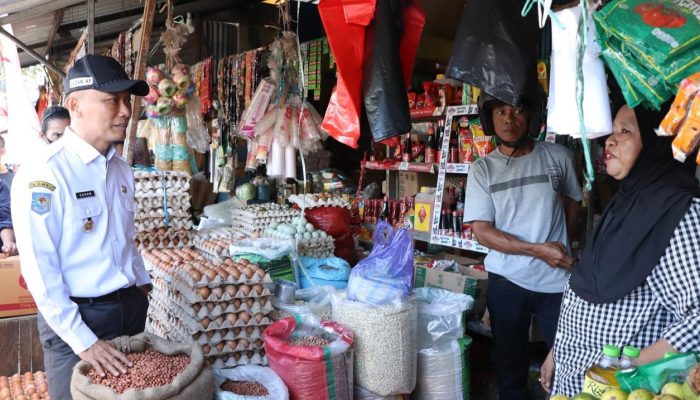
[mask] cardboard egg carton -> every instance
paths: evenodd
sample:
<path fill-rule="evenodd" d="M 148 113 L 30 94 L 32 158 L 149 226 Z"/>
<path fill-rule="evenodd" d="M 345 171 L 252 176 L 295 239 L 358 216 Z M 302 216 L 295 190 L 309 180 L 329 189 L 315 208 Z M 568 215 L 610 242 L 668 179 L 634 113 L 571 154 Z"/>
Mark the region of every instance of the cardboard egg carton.
<path fill-rule="evenodd" d="M 198 321 L 185 314 L 180 315 L 179 319 L 188 333 L 192 335 L 200 331 L 205 332 L 223 329 L 255 327 L 264 327 L 273 323 L 270 317 L 262 314 L 251 315 L 246 312 L 238 312 L 240 313 L 221 315 L 214 319 L 210 319 L 206 318 L 202 321 Z M 247 315 L 248 320 L 245 323 L 244 315 Z M 235 317 L 235 322 L 228 317 Z"/>
<path fill-rule="evenodd" d="M 190 219 L 191 215 L 186 209 L 169 207 L 167 210 L 160 208 L 147 209 L 145 208 L 137 210 L 135 214 L 135 222 L 157 219 L 164 219 L 167 211 L 168 218 L 173 220 L 180 219 Z"/>
<path fill-rule="evenodd" d="M 215 368 L 232 368 L 245 365 L 258 365 L 267 366 L 267 358 L 263 349 L 259 351 L 251 351 L 229 354 L 231 355 L 217 356 L 212 356 L 206 357 L 207 361 Z"/>
<path fill-rule="evenodd" d="M 220 227 L 216 228 L 213 228 L 201 230 L 196 233 L 195 239 L 200 240 L 228 239 L 238 239 L 243 237 L 240 233 L 236 232 L 229 227 Z"/>
<path fill-rule="evenodd" d="M 258 339 L 251 341 L 247 339 L 221 341 L 216 343 L 212 342 L 201 346 L 205 356 L 215 356 L 228 355 L 234 353 L 239 353 L 249 351 L 259 351 L 264 349 L 262 339 Z"/>
<path fill-rule="evenodd" d="M 293 194 L 288 197 L 289 202 L 298 206 L 301 208 L 309 209 L 323 207 L 333 207 L 350 208 L 350 203 L 341 197 L 323 193 L 318 194 L 298 194 L 300 195 Z"/>
<path fill-rule="evenodd" d="M 164 249 L 186 248 L 191 245 L 191 235 L 189 231 L 183 230 L 168 229 L 165 233 L 153 233 L 150 231 L 138 232 L 135 239 L 135 243 L 139 251 L 145 250 Z"/>
<path fill-rule="evenodd" d="M 137 191 L 156 190 L 165 186 L 167 189 L 177 189 L 186 191 L 189 190 L 190 180 L 191 179 L 190 175 L 184 172 L 172 171 L 135 171 L 134 174 L 135 186 Z"/>
<path fill-rule="evenodd" d="M 242 299 L 261 297 L 267 297 L 271 295 L 270 289 L 263 287 L 262 291 L 255 292 L 251 290 L 250 294 L 247 296 L 239 291 L 232 297 L 228 292 L 223 291 L 220 297 L 215 292 L 211 292 L 206 298 L 202 296 L 202 293 L 189 286 L 184 284 L 181 280 L 175 280 L 173 283 L 174 289 L 179 291 L 189 303 L 216 302 L 223 301 L 228 302 L 235 299 Z"/>
<path fill-rule="evenodd" d="M 167 222 L 164 216 L 163 218 L 147 218 L 149 219 L 135 221 L 136 231 L 139 232 L 148 232 L 162 228 L 188 231 L 192 229 L 193 224 L 190 218 L 178 217 L 168 218 Z"/>
<path fill-rule="evenodd" d="M 204 345 L 212 343 L 216 344 L 222 341 L 229 341 L 234 340 L 239 341 L 243 339 L 250 341 L 263 340 L 263 333 L 266 327 L 255 326 L 253 327 L 226 329 L 206 332 L 198 332 L 190 336 L 192 342 Z"/>
<path fill-rule="evenodd" d="M 227 238 L 205 239 L 195 236 L 193 243 L 195 247 L 205 255 L 205 257 L 209 257 L 217 259 L 224 259 L 230 257 L 229 246 L 246 237 L 242 234 L 237 234 L 238 238 Z"/>
<path fill-rule="evenodd" d="M 136 211 L 161 209 L 170 207 L 170 208 L 182 210 L 188 210 L 191 206 L 190 198 L 188 194 L 179 194 L 175 195 L 168 195 L 167 200 L 162 196 L 142 197 L 136 197 Z"/>
<path fill-rule="evenodd" d="M 191 304 L 177 291 L 167 289 L 162 289 L 154 284 L 156 290 L 151 295 L 164 304 L 172 304 L 178 308 L 177 312 L 184 314 L 199 322 L 206 318 L 213 319 L 222 315 L 246 312 L 250 315 L 262 314 L 268 316 L 274 309 L 270 296 L 266 297 L 239 299 L 235 299 L 230 302 L 222 302 L 200 303 Z"/>

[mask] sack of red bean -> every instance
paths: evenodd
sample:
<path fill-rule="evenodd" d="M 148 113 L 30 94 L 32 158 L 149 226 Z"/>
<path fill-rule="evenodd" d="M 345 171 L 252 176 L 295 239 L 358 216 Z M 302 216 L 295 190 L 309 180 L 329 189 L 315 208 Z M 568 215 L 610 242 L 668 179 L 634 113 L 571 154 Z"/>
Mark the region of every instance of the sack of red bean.
<path fill-rule="evenodd" d="M 242 366 L 231 369 L 214 369 L 215 381 L 216 387 L 215 400 L 288 400 L 289 396 L 287 387 L 281 379 L 271 368 L 256 366 Z"/>
<path fill-rule="evenodd" d="M 199 345 L 189 345 L 170 342 L 149 333 L 142 333 L 138 335 L 119 337 L 109 342 L 113 347 L 126 354 L 133 364 L 125 373 L 115 377 L 108 372 L 104 378 L 97 375 L 91 365 L 83 361 L 79 362 L 73 370 L 71 385 L 71 393 L 74 400 L 101 400 L 105 399 L 122 400 L 135 400 L 139 399 L 160 400 L 168 399 L 181 400 L 212 399 L 214 392 L 214 378 L 212 370 L 206 361 Z"/>
<path fill-rule="evenodd" d="M 349 329 L 335 322 L 319 322 L 313 315 L 297 316 L 282 319 L 269 326 L 264 333 L 264 344 L 269 366 L 279 375 L 287 386 L 292 400 L 353 400 L 353 355 L 352 351 L 353 335 Z"/>

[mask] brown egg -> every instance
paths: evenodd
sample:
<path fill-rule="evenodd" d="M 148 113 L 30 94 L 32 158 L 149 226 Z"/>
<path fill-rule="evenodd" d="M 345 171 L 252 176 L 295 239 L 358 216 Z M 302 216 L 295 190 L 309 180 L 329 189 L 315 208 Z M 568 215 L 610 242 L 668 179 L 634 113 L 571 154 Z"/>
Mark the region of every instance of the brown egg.
<path fill-rule="evenodd" d="M 226 344 L 230 349 L 235 350 L 237 348 L 238 342 L 239 341 L 233 340 L 229 340 L 231 341 L 227 341 Z"/>
<path fill-rule="evenodd" d="M 241 274 L 239 270 L 235 269 L 235 267 L 232 267 L 228 269 L 229 274 L 232 276 L 234 281 L 239 281 Z"/>
<path fill-rule="evenodd" d="M 226 314 L 226 318 L 230 323 L 233 327 L 238 319 L 236 314 L 234 313 L 228 313 L 230 314 Z"/>
<path fill-rule="evenodd" d="M 252 291 L 259 296 L 260 295 L 263 293 L 263 286 L 260 284 L 256 284 L 251 287 Z"/>
<path fill-rule="evenodd" d="M 251 264 L 249 260 L 245 259 L 242 259 L 238 262 L 241 264 L 245 266 L 249 265 Z"/>
<path fill-rule="evenodd" d="M 216 348 L 218 352 L 222 352 L 223 351 L 226 344 L 225 342 L 221 342 L 216 345 Z"/>
<path fill-rule="evenodd" d="M 207 317 L 206 317 L 201 321 L 201 325 L 206 329 L 208 328 L 211 322 L 211 320 Z"/>
<path fill-rule="evenodd" d="M 235 296 L 237 291 L 235 286 L 233 285 L 228 285 L 224 288 L 226 293 L 227 293 L 232 297 L 234 297 Z"/>
<path fill-rule="evenodd" d="M 246 304 L 250 310 L 251 309 L 252 309 L 255 303 L 255 299 L 253 298 L 249 298 L 246 300 Z"/>
<path fill-rule="evenodd" d="M 206 306 L 209 311 L 213 311 L 216 306 L 216 303 L 211 302 L 207 302 L 206 305 Z"/>
<path fill-rule="evenodd" d="M 207 334 L 206 335 L 208 339 L 211 339 L 215 336 L 216 332 L 217 331 L 209 331 L 205 333 Z"/>
<path fill-rule="evenodd" d="M 191 269 L 190 269 L 188 273 L 190 277 L 195 281 L 193 282 L 198 282 L 201 280 L 202 276 L 202 274 L 198 271 L 193 268 Z"/>
<path fill-rule="evenodd" d="M 196 332 L 193 336 L 194 340 L 199 340 L 199 337 L 200 339 L 202 333 L 200 332 Z"/>
<path fill-rule="evenodd" d="M 252 351 L 248 351 L 245 353 L 248 358 L 250 359 L 254 356 L 254 352 Z"/>
<path fill-rule="evenodd" d="M 240 335 L 242 331 L 242 328 L 234 328 L 233 327 L 232 332 L 235 338 L 236 337 Z"/>
<path fill-rule="evenodd" d="M 204 345 L 202 348 L 202 350 L 205 355 L 210 353 L 211 347 L 208 345 Z"/>
<path fill-rule="evenodd" d="M 225 337 L 228 333 L 229 329 L 225 328 L 226 329 L 221 329 L 219 332 L 222 337 Z"/>
<path fill-rule="evenodd" d="M 201 307 L 202 306 L 198 303 L 197 303 L 193 305 L 193 311 L 194 309 L 195 313 L 198 313 L 200 311 Z"/>
<path fill-rule="evenodd" d="M 245 328 L 246 334 L 249 336 L 251 336 L 255 330 L 255 327 L 251 326 Z"/>
<path fill-rule="evenodd" d="M 211 293 L 211 289 L 210 289 L 207 287 L 202 287 L 197 290 L 198 294 L 200 295 L 202 299 L 208 299 Z"/>
<path fill-rule="evenodd" d="M 264 317 L 265 316 L 261 313 L 257 313 L 259 314 L 255 314 L 254 318 L 257 323 L 260 324 L 262 321 Z"/>
<path fill-rule="evenodd" d="M 248 340 L 246 339 L 240 339 L 238 344 L 244 349 L 246 349 L 248 348 L 250 344 Z"/>
<path fill-rule="evenodd" d="M 221 276 L 223 280 L 227 280 L 229 276 L 229 273 L 223 268 L 219 266 L 216 268 L 217 273 Z"/>
<path fill-rule="evenodd" d="M 268 298 L 266 297 L 262 297 L 260 298 L 259 299 L 259 305 L 260 303 L 261 307 L 263 307 L 265 306 L 268 300 Z"/>
<path fill-rule="evenodd" d="M 161 235 L 166 233 L 167 232 L 166 228 L 162 227 L 157 230 L 158 235 L 159 234 L 161 234 Z"/>
<path fill-rule="evenodd" d="M 240 285 L 238 289 L 239 293 L 241 293 L 243 297 L 248 297 L 250 294 L 251 290 L 250 286 L 243 284 L 244 285 Z"/>
<path fill-rule="evenodd" d="M 246 324 L 247 325 L 251 317 L 250 314 L 244 311 L 243 311 L 238 314 L 238 318 L 242 320 L 244 324 Z"/>
<path fill-rule="evenodd" d="M 223 289 L 220 287 L 216 287 L 211 290 L 212 293 L 215 297 L 217 299 L 221 298 L 221 297 L 223 294 Z"/>
<path fill-rule="evenodd" d="M 224 323 L 225 319 L 224 315 L 220 315 L 220 316 L 215 319 L 215 320 L 218 325 L 218 327 L 222 327 L 220 326 Z"/>
<path fill-rule="evenodd" d="M 257 268 L 255 272 L 256 272 L 260 279 L 264 279 L 266 275 L 267 274 L 265 270 L 261 268 Z"/>
<path fill-rule="evenodd" d="M 263 340 L 259 339 L 256 339 L 254 343 L 255 346 L 259 348 L 263 346 L 264 343 Z"/>
<path fill-rule="evenodd" d="M 243 270 L 243 274 L 249 279 L 251 279 L 255 273 L 253 269 L 249 267 L 247 267 Z"/>
<path fill-rule="evenodd" d="M 234 299 L 232 303 L 235 309 L 239 309 L 241 307 L 242 303 L 241 299 Z"/>
<path fill-rule="evenodd" d="M 217 272 L 216 271 L 212 269 L 208 269 L 205 274 L 206 277 L 211 281 L 215 280 L 217 276 Z"/>
<path fill-rule="evenodd" d="M 232 357 L 237 361 L 239 361 L 241 359 L 242 355 L 239 353 L 234 353 Z"/>

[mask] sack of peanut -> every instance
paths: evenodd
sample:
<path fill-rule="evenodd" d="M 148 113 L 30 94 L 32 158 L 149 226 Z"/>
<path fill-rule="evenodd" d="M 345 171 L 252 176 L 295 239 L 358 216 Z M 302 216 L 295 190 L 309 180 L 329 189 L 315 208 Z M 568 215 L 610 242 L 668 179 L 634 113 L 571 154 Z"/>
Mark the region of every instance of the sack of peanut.
<path fill-rule="evenodd" d="M 142 333 L 137 335 L 119 337 L 109 342 L 113 346 L 127 355 L 133 365 L 125 373 L 115 377 L 109 373 L 101 378 L 87 362 L 81 361 L 74 367 L 71 384 L 71 393 L 74 400 L 101 400 L 105 399 L 122 400 L 189 400 L 212 399 L 214 391 L 214 377 L 209 365 L 205 360 L 201 348 L 197 344 L 189 345 L 170 342 L 149 333 Z"/>

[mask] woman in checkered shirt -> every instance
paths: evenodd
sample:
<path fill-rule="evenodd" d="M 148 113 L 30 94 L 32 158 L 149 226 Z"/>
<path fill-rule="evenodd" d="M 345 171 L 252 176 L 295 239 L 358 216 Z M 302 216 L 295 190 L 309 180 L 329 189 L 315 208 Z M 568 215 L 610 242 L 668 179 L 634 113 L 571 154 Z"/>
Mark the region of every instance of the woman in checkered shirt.
<path fill-rule="evenodd" d="M 700 351 L 700 186 L 684 165 L 674 160 L 671 148 L 671 138 L 658 137 L 654 131 L 670 107 L 668 103 L 660 112 L 622 107 L 614 120 L 614 133 L 606 139 L 605 158 L 608 174 L 620 182 L 619 190 L 606 209 L 565 289 L 554 347 L 542 367 L 542 386 L 553 393 L 571 396 L 582 391 L 585 371 L 599 359 L 604 345 L 633 346 L 643 349 L 638 362 L 642 364 L 662 358 L 665 352 Z"/>

